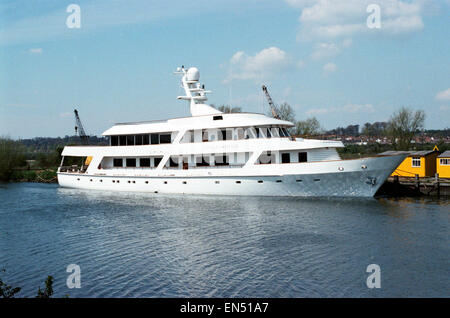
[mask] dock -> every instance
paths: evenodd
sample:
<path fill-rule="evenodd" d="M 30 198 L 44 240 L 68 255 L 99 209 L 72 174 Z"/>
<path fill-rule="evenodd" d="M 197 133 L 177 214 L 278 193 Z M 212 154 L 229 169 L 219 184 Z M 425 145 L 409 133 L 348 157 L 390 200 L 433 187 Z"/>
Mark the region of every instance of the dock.
<path fill-rule="evenodd" d="M 438 174 L 433 177 L 420 177 L 417 175 L 413 177 L 395 176 L 390 176 L 379 190 L 376 195 L 401 196 L 450 196 L 450 178 L 440 178 Z"/>

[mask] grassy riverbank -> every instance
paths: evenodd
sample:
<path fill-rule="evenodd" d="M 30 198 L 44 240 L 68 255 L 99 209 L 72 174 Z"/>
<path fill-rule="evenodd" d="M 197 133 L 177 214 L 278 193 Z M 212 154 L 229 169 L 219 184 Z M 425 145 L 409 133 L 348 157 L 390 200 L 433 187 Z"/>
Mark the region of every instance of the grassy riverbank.
<path fill-rule="evenodd" d="M 13 171 L 10 178 L 10 182 L 29 182 L 52 183 L 57 183 L 57 169 L 55 166 L 54 168 L 44 169 L 17 169 Z"/>

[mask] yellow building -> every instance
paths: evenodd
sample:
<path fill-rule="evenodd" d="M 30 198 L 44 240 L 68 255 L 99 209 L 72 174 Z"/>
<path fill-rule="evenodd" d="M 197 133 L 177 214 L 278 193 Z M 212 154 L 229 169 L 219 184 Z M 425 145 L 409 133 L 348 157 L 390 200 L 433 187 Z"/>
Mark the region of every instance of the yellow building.
<path fill-rule="evenodd" d="M 436 172 L 436 159 L 440 153 L 436 147 L 432 150 L 416 151 L 389 151 L 379 154 L 382 155 L 397 153 L 404 153 L 408 155 L 404 160 L 390 176 L 415 177 L 416 174 L 420 177 L 433 177 Z"/>
<path fill-rule="evenodd" d="M 438 172 L 440 178 L 450 178 L 450 151 L 445 151 L 445 152 L 438 156 L 437 159 L 436 163 L 437 167 L 437 174 Z"/>

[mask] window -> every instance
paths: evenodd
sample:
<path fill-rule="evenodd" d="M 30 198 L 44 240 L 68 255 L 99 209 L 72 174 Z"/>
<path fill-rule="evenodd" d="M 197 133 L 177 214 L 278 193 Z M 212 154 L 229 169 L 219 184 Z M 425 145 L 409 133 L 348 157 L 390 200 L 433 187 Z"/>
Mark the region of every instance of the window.
<path fill-rule="evenodd" d="M 284 163 L 290 163 L 290 153 L 282 153 L 281 156 L 281 162 Z"/>
<path fill-rule="evenodd" d="M 209 166 L 209 162 L 207 161 L 205 157 L 201 156 L 202 157 L 196 157 L 196 166 Z"/>
<path fill-rule="evenodd" d="M 150 158 L 140 158 L 140 167 L 150 167 Z"/>
<path fill-rule="evenodd" d="M 299 152 L 298 155 L 298 161 L 299 163 L 303 162 L 307 162 L 307 153 L 305 152 Z"/>
<path fill-rule="evenodd" d="M 147 134 L 143 135 L 143 140 L 142 144 L 145 145 L 149 145 L 149 136 L 150 135 Z"/>
<path fill-rule="evenodd" d="M 229 165 L 229 160 L 227 155 L 224 155 L 220 156 L 215 156 L 215 165 L 218 166 L 222 166 Z"/>
<path fill-rule="evenodd" d="M 171 143 L 171 135 L 169 134 L 161 134 L 160 137 L 160 143 L 162 144 Z"/>
<path fill-rule="evenodd" d="M 135 138 L 135 145 L 142 145 L 143 143 L 143 135 L 136 135 Z"/>
<path fill-rule="evenodd" d="M 202 133 L 202 140 L 203 142 L 207 142 L 209 138 L 208 137 L 208 132 L 207 130 L 203 130 Z"/>
<path fill-rule="evenodd" d="M 134 145 L 134 135 L 127 135 L 126 138 L 127 146 L 131 146 Z"/>
<path fill-rule="evenodd" d="M 154 158 L 154 166 L 157 167 L 161 161 L 163 159 L 161 158 L 157 157 L 159 158 Z"/>
<path fill-rule="evenodd" d="M 421 165 L 421 158 L 419 157 L 412 157 L 412 167 L 420 167 Z"/>
<path fill-rule="evenodd" d="M 220 116 L 213 116 L 213 120 L 223 120 L 223 116 L 219 115 Z"/>
<path fill-rule="evenodd" d="M 448 158 L 441 158 L 440 161 L 440 165 L 450 165 L 450 159 Z"/>
<path fill-rule="evenodd" d="M 126 161 L 126 166 L 129 167 L 136 167 L 136 158 L 127 158 Z"/>
<path fill-rule="evenodd" d="M 170 157 L 169 162 L 169 166 L 172 167 L 178 167 L 178 158 Z"/>
<path fill-rule="evenodd" d="M 157 134 L 151 134 L 151 144 L 159 144 L 159 135 Z"/>
<path fill-rule="evenodd" d="M 110 141 L 111 139 L 111 146 L 118 146 L 119 144 L 119 140 L 118 136 L 111 136 L 110 139 L 111 137 Z"/>
<path fill-rule="evenodd" d="M 116 167 L 123 167 L 123 159 L 121 158 L 114 158 L 113 161 L 113 166 Z"/>
<path fill-rule="evenodd" d="M 121 135 L 120 137 L 119 135 L 119 145 L 122 146 L 126 146 L 126 137 L 125 135 Z"/>

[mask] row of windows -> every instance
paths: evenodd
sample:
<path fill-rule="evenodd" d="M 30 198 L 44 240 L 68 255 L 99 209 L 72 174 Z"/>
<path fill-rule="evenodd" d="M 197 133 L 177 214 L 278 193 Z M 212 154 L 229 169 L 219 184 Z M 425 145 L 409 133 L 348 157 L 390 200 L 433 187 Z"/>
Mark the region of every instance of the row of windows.
<path fill-rule="evenodd" d="M 286 137 L 290 137 L 289 131 L 285 128 L 277 127 L 264 127 L 244 128 L 241 127 L 237 128 L 209 129 L 205 129 L 201 131 L 201 142 L 216 141 L 237 140 L 259 138 Z M 193 143 L 195 138 L 194 139 L 195 131 L 193 130 L 188 130 L 180 142 L 187 143 Z"/>
<path fill-rule="evenodd" d="M 450 159 L 448 158 L 440 158 L 440 165 L 450 165 Z"/>
<path fill-rule="evenodd" d="M 271 164 L 276 163 L 275 154 L 274 154 L 269 151 L 267 152 L 262 154 L 259 159 L 258 162 L 261 164 Z M 283 164 L 287 163 L 291 163 L 291 153 L 281 153 L 281 163 Z M 296 162 L 300 163 L 307 162 L 307 152 L 299 152 L 298 155 L 298 161 Z"/>
<path fill-rule="evenodd" d="M 116 135 L 110 136 L 110 146 L 131 146 L 138 145 L 161 144 L 166 144 L 171 143 L 171 136 L 170 132 L 165 134 L 150 134 L 128 135 Z"/>
<path fill-rule="evenodd" d="M 151 166 L 151 159 L 149 158 L 139 158 L 139 166 L 142 167 L 157 167 L 161 161 L 163 157 L 157 157 L 155 158 L 154 159 L 154 164 L 155 165 Z M 126 158 L 125 161 L 125 167 L 137 167 L 137 159 L 135 158 Z M 113 167 L 124 167 L 124 159 L 122 158 L 114 158 L 113 161 Z"/>

